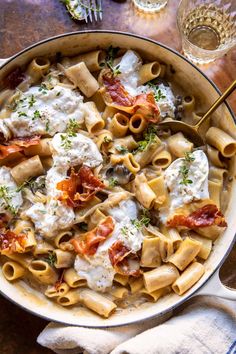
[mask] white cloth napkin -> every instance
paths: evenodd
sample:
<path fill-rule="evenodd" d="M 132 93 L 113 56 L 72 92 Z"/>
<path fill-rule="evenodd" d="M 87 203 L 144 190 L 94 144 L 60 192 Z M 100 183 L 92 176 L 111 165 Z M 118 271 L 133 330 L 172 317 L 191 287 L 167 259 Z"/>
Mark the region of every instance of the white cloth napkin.
<path fill-rule="evenodd" d="M 38 337 L 37 341 L 41 345 L 51 349 L 58 354 L 138 354 L 236 354 L 236 302 L 216 299 L 211 297 L 203 297 L 194 298 L 188 302 L 184 310 L 161 325 L 159 319 L 124 327 L 103 330 L 74 327 L 67 327 L 59 324 L 51 323 L 46 327 Z M 163 322 L 165 318 L 160 319 Z"/>

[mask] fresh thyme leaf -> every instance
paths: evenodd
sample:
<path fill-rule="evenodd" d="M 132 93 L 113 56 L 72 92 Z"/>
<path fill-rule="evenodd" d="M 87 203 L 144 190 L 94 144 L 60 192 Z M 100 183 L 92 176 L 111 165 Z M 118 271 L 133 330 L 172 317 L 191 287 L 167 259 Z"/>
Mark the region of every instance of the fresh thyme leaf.
<path fill-rule="evenodd" d="M 57 259 L 55 254 L 53 252 L 49 252 L 47 257 L 43 259 L 49 264 L 49 265 L 53 267 Z"/>
<path fill-rule="evenodd" d="M 47 94 L 48 90 L 46 83 L 41 83 L 40 87 L 39 88 L 39 92 L 41 92 L 43 94 Z"/>
<path fill-rule="evenodd" d="M 114 60 L 116 55 L 119 50 L 119 48 L 118 47 L 114 48 L 113 46 L 110 46 L 107 51 L 107 56 L 105 60 L 105 62 L 107 66 L 111 71 L 113 75 L 113 76 L 117 76 L 117 75 L 121 74 L 120 67 L 120 65 L 118 65 L 114 66 Z"/>
<path fill-rule="evenodd" d="M 129 152 L 129 150 L 127 149 L 128 148 L 122 145 L 118 145 L 114 147 L 117 148 L 115 149 L 121 153 L 121 154 L 125 154 Z"/>
<path fill-rule="evenodd" d="M 2 198 L 6 205 L 6 209 L 14 215 L 16 215 L 17 211 L 15 207 L 12 204 L 12 202 L 13 194 L 10 192 L 9 187 L 5 186 L 0 186 L 0 198 Z"/>
<path fill-rule="evenodd" d="M 118 185 L 118 180 L 116 178 L 112 177 L 108 179 L 109 183 L 109 187 L 114 187 Z"/>
<path fill-rule="evenodd" d="M 46 132 L 49 132 L 50 128 L 50 122 L 48 118 L 45 125 L 45 128 Z"/>
<path fill-rule="evenodd" d="M 120 230 L 123 236 L 126 236 L 128 232 L 128 228 L 129 227 L 125 226 L 120 229 Z"/>
<path fill-rule="evenodd" d="M 76 136 L 76 134 L 80 128 L 80 126 L 78 122 L 74 119 L 70 119 L 68 125 L 67 123 L 66 132 L 63 134 L 61 134 L 61 145 L 65 150 L 69 150 L 70 149 L 72 145 L 72 141 L 73 140 L 69 139 Z"/>
<path fill-rule="evenodd" d="M 150 218 L 144 215 L 142 215 L 140 220 L 137 219 L 131 220 L 131 222 L 137 229 L 141 229 L 144 226 L 148 226 L 150 222 Z"/>
<path fill-rule="evenodd" d="M 108 143 L 112 142 L 112 139 L 106 136 L 104 138 L 104 143 Z"/>
<path fill-rule="evenodd" d="M 40 118 L 41 118 L 41 115 L 39 111 L 37 109 L 35 112 L 34 110 L 34 115 L 32 119 L 33 120 Z"/>
<path fill-rule="evenodd" d="M 28 98 L 29 108 L 31 108 L 34 104 L 35 102 L 36 104 L 36 100 L 34 96 L 35 95 L 31 95 L 29 99 Z"/>
<path fill-rule="evenodd" d="M 147 86 L 151 88 L 153 91 L 155 100 L 158 102 L 159 101 L 162 99 L 165 99 L 166 97 L 162 92 L 160 88 L 159 88 L 157 84 L 155 84 L 150 81 L 150 82 L 147 83 Z"/>
<path fill-rule="evenodd" d="M 34 193 L 38 190 L 43 191 L 45 187 L 45 176 L 40 176 L 35 179 L 36 178 L 31 178 L 28 180 L 22 183 L 16 190 L 16 192 L 19 192 L 29 187 L 32 192 Z"/>
<path fill-rule="evenodd" d="M 195 159 L 190 152 L 186 152 L 185 155 L 182 166 L 180 167 L 179 172 L 181 176 L 182 180 L 181 179 L 180 184 L 185 185 L 192 184 L 193 182 L 192 180 L 188 178 L 190 166 L 191 164 Z"/>
<path fill-rule="evenodd" d="M 144 138 L 145 139 L 138 142 L 138 146 L 134 153 L 137 153 L 138 151 L 142 151 L 146 150 L 149 145 L 153 142 L 155 141 L 156 137 L 156 127 L 153 125 L 149 125 L 147 129 L 143 136 Z"/>
<path fill-rule="evenodd" d="M 194 161 L 195 159 L 192 155 L 192 153 L 190 152 L 185 152 L 185 161 L 190 162 Z"/>
<path fill-rule="evenodd" d="M 61 92 L 59 92 L 61 91 L 57 92 L 56 96 L 58 96 L 56 97 L 60 96 Z"/>
<path fill-rule="evenodd" d="M 27 117 L 27 114 L 24 112 L 18 112 L 18 116 L 21 117 L 22 116 Z"/>
<path fill-rule="evenodd" d="M 76 136 L 76 134 L 81 127 L 80 126 L 78 122 L 74 119 L 70 119 L 68 125 L 67 123 L 66 132 L 70 137 Z"/>
<path fill-rule="evenodd" d="M 65 150 L 69 150 L 71 148 L 72 144 L 72 142 L 69 135 L 67 134 L 61 134 L 61 145 Z"/>

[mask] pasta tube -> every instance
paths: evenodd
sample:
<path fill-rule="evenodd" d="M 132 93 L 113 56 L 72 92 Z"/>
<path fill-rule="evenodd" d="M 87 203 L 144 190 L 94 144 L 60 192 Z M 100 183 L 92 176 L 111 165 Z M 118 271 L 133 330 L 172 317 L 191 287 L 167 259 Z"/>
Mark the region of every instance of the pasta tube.
<path fill-rule="evenodd" d="M 11 169 L 11 174 L 14 179 L 18 185 L 20 185 L 24 182 L 33 177 L 39 176 L 43 174 L 44 174 L 44 170 L 42 164 L 38 155 L 35 156 L 30 158 L 20 163 Z"/>
<path fill-rule="evenodd" d="M 212 240 L 201 236 L 192 231 L 190 234 L 191 238 L 196 240 L 197 241 L 201 243 L 201 247 L 199 252 L 197 256 L 205 260 L 208 258 L 212 249 Z"/>
<path fill-rule="evenodd" d="M 74 262 L 75 258 L 75 256 L 71 253 L 67 251 L 64 251 L 60 249 L 57 249 L 53 251 L 54 256 L 55 254 L 55 259 L 54 266 L 57 268 L 68 268 L 72 266 Z"/>
<path fill-rule="evenodd" d="M 139 71 L 139 77 L 138 84 L 141 85 L 142 85 L 147 82 L 152 80 L 160 75 L 161 71 L 161 65 L 156 61 L 142 65 Z"/>
<path fill-rule="evenodd" d="M 185 153 L 190 152 L 192 151 L 193 147 L 193 143 L 186 139 L 183 134 L 184 133 L 180 132 L 170 136 L 167 140 L 168 148 L 171 153 L 172 154 L 177 157 L 184 157 Z"/>
<path fill-rule="evenodd" d="M 118 138 L 123 137 L 125 136 L 128 130 L 129 126 L 129 121 L 128 117 L 124 114 L 120 113 L 116 113 L 112 119 L 109 125 L 109 128 L 113 135 Z"/>
<path fill-rule="evenodd" d="M 155 201 L 156 197 L 156 195 L 148 184 L 146 178 L 143 173 L 141 174 L 136 176 L 134 182 L 134 192 L 137 199 L 140 203 L 142 205 L 146 208 L 148 209 L 152 207 Z"/>
<path fill-rule="evenodd" d="M 85 102 L 84 105 L 86 113 L 85 118 L 85 124 L 87 129 L 90 134 L 94 134 L 103 129 L 105 125 L 105 123 L 100 114 L 94 102 Z"/>
<path fill-rule="evenodd" d="M 231 157 L 235 155 L 236 151 L 236 142 L 231 136 L 220 129 L 215 127 L 210 127 L 206 134 L 206 139 L 207 143 L 219 150 L 224 157 Z"/>
<path fill-rule="evenodd" d="M 87 68 L 84 62 L 81 62 L 77 64 L 70 67 L 65 70 L 65 74 L 74 85 L 79 88 L 84 95 L 89 98 L 89 97 L 93 96 L 98 89 L 99 89 L 99 85 L 97 81 Z"/>
<path fill-rule="evenodd" d="M 82 289 L 81 294 L 80 294 L 83 304 L 90 309 L 97 313 L 101 316 L 108 318 L 110 315 L 115 309 L 117 307 L 114 302 L 113 302 L 104 296 L 94 291 L 87 289 Z"/>
<path fill-rule="evenodd" d="M 165 264 L 153 270 L 144 273 L 143 278 L 144 276 L 144 284 L 147 291 L 151 293 L 152 292 L 165 287 L 174 283 L 177 278 L 179 277 L 179 273 L 177 268 L 171 264 Z"/>
<path fill-rule="evenodd" d="M 140 265 L 144 267 L 157 267 L 161 265 L 161 258 L 159 250 L 159 241 L 158 237 L 154 237 L 150 238 L 151 237 L 145 237 L 143 241 L 142 249 L 141 260 Z"/>
<path fill-rule="evenodd" d="M 165 150 L 158 152 L 153 156 L 152 163 L 153 166 L 158 167 L 164 169 L 168 167 L 171 163 L 172 162 L 172 158 L 169 152 Z"/>
<path fill-rule="evenodd" d="M 26 156 L 33 156 L 38 155 L 43 157 L 47 157 L 52 155 L 51 144 L 51 138 L 46 138 L 44 139 L 40 139 L 39 144 L 30 146 L 30 147 L 24 149 L 24 152 Z"/>
<path fill-rule="evenodd" d="M 56 298 L 54 297 L 64 296 L 69 291 L 70 287 L 64 282 L 57 287 L 53 286 L 49 286 L 45 292 L 45 295 L 50 298 Z"/>
<path fill-rule="evenodd" d="M 180 245 L 176 252 L 169 258 L 169 262 L 175 265 L 178 269 L 183 270 L 191 263 L 198 254 L 201 248 L 201 243 L 196 240 L 186 237 L 185 239 Z"/>
<path fill-rule="evenodd" d="M 84 62 L 90 72 L 92 72 L 97 71 L 101 69 L 101 64 L 104 60 L 106 55 L 105 51 L 101 50 L 97 50 L 81 54 L 77 56 L 68 58 L 64 58 L 62 61 L 62 65 L 67 68 L 68 67 L 72 65 L 74 65 L 81 62 Z"/>
<path fill-rule="evenodd" d="M 64 274 L 64 278 L 65 282 L 72 288 L 75 288 L 83 286 L 87 284 L 86 280 L 78 275 L 74 268 L 70 268 L 66 270 L 65 270 Z"/>
<path fill-rule="evenodd" d="M 50 62 L 49 59 L 42 57 L 38 57 L 34 59 L 33 59 L 29 65 L 26 71 L 27 75 L 29 75 L 31 84 L 34 84 L 38 82 L 48 70 L 50 66 Z"/>
<path fill-rule="evenodd" d="M 7 261 L 2 267 L 2 271 L 5 278 L 9 281 L 13 281 L 20 278 L 24 277 L 25 273 L 25 268 L 24 268 L 19 264 L 17 262 L 11 261 Z"/>
<path fill-rule="evenodd" d="M 44 284 L 54 284 L 58 279 L 58 275 L 54 269 L 45 261 L 41 260 L 33 260 L 30 265 L 28 269 L 35 278 L 39 281 Z"/>
<path fill-rule="evenodd" d="M 201 263 L 195 262 L 190 265 L 185 270 L 180 276 L 174 283 L 172 286 L 173 291 L 179 295 L 181 295 L 191 288 L 202 276 L 204 274 L 205 270 L 204 266 Z"/>
<path fill-rule="evenodd" d="M 132 133 L 137 134 L 138 134 L 144 131 L 147 126 L 147 121 L 142 114 L 137 113 L 133 115 L 132 116 L 129 121 L 129 129 Z"/>

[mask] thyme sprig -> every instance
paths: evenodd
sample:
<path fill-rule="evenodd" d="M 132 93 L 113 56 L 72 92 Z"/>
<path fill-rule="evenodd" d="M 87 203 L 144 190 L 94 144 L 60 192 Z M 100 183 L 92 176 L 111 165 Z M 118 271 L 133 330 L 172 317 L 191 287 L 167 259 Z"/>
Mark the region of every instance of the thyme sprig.
<path fill-rule="evenodd" d="M 107 66 L 111 71 L 113 75 L 113 76 L 117 76 L 117 75 L 121 74 L 120 67 L 120 65 L 118 65 L 114 66 L 114 60 L 116 56 L 119 49 L 118 47 L 114 48 L 113 46 L 110 46 L 107 51 L 107 55 L 105 61 L 105 63 Z"/>
<path fill-rule="evenodd" d="M 155 100 L 158 102 L 159 101 L 162 99 L 165 99 L 166 97 L 158 86 L 158 85 L 153 83 L 153 81 L 152 83 L 151 81 L 147 83 L 147 86 L 151 88 L 153 92 Z"/>
<path fill-rule="evenodd" d="M 156 133 L 157 129 L 154 125 L 150 124 L 147 129 L 143 135 L 144 140 L 142 140 L 138 142 L 138 146 L 134 153 L 138 153 L 137 152 L 146 150 L 150 144 L 154 142 L 156 138 Z"/>
<path fill-rule="evenodd" d="M 16 215 L 17 211 L 15 207 L 13 206 L 12 201 L 13 195 L 9 188 L 10 187 L 4 186 L 0 186 L 0 198 L 4 201 L 1 204 L 1 206 L 6 207 L 6 209 L 14 215 Z"/>
<path fill-rule="evenodd" d="M 185 185 L 191 184 L 194 182 L 188 177 L 189 175 L 189 171 L 191 163 L 191 161 L 192 163 L 195 159 L 190 152 L 186 152 L 185 155 L 182 166 L 180 168 L 179 172 L 181 176 L 182 180 L 181 178 L 180 184 Z"/>
<path fill-rule="evenodd" d="M 118 185 L 118 180 L 116 178 L 112 177 L 108 179 L 109 185 L 109 187 L 113 188 L 114 187 Z"/>
<path fill-rule="evenodd" d="M 57 259 L 55 254 L 51 251 L 47 254 L 49 255 L 45 258 L 44 259 L 50 266 L 54 267 L 55 263 Z"/>
<path fill-rule="evenodd" d="M 119 153 L 123 155 L 129 152 L 128 148 L 122 145 L 119 145 L 115 146 L 115 147 L 118 152 L 121 152 Z"/>
<path fill-rule="evenodd" d="M 71 138 L 76 136 L 76 134 L 80 128 L 80 126 L 78 122 L 74 119 L 70 119 L 68 125 L 67 123 L 66 132 L 63 134 L 61 134 L 61 145 L 65 150 L 69 150 L 72 146 L 72 142 Z"/>

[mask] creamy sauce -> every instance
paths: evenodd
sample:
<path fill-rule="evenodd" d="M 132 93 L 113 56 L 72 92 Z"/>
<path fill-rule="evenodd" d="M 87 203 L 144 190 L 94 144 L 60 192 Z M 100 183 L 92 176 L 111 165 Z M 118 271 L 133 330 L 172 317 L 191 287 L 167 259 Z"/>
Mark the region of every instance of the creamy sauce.
<path fill-rule="evenodd" d="M 79 275 L 87 280 L 89 287 L 94 290 L 105 292 L 112 284 L 115 273 L 114 269 L 111 264 L 108 253 L 108 249 L 112 246 L 113 243 L 119 240 L 121 241 L 134 252 L 136 252 L 141 249 L 143 238 L 142 234 L 131 222 L 131 220 L 137 219 L 137 207 L 134 201 L 130 200 L 120 202 L 119 207 L 113 208 L 107 211 L 113 218 L 115 222 L 115 228 L 111 236 L 102 243 L 99 246 L 94 256 L 86 257 L 86 259 L 77 255 L 74 266 L 78 274 Z M 120 230 L 125 227 L 127 227 L 127 232 L 123 234 Z"/>
<path fill-rule="evenodd" d="M 188 179 L 193 182 L 185 185 L 181 183 L 182 177 L 180 170 L 184 163 L 184 158 L 179 158 L 174 161 L 165 171 L 164 175 L 165 183 L 169 191 L 170 205 L 168 209 L 168 213 L 169 215 L 177 208 L 195 201 L 209 198 L 208 184 L 208 180 L 209 166 L 207 157 L 202 150 L 197 150 L 190 155 L 195 159 L 189 165 Z M 166 208 L 160 208 L 160 215 L 163 222 L 165 222 L 167 217 L 167 212 Z"/>
<path fill-rule="evenodd" d="M 17 107 L 15 111 L 11 113 L 10 117 L 0 121 L 0 130 L 4 135 L 7 140 L 11 135 L 23 137 L 36 134 L 43 135 L 47 134 L 52 136 L 58 132 L 64 132 L 70 120 L 74 120 L 80 124 L 84 122 L 83 98 L 79 93 L 68 88 L 56 84 L 56 86 L 50 90 L 46 89 L 41 89 L 40 86 L 33 86 L 29 88 L 29 90 L 21 94 L 17 102 Z"/>
<path fill-rule="evenodd" d="M 14 180 L 10 173 L 10 168 L 4 167 L 0 167 L 0 184 L 1 188 L 0 207 L 0 213 L 6 213 L 4 212 L 11 213 L 11 211 L 13 211 L 17 212 L 18 210 L 21 206 L 23 202 L 21 191 L 17 192 L 17 185 Z"/>

